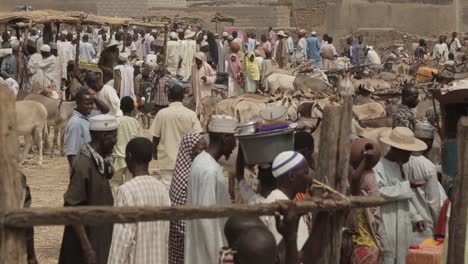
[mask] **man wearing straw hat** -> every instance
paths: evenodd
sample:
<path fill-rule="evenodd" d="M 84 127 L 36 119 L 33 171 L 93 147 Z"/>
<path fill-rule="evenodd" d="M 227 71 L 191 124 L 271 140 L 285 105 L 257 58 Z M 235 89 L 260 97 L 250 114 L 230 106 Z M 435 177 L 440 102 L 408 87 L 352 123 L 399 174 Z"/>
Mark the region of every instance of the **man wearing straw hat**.
<path fill-rule="evenodd" d="M 196 157 L 192 164 L 188 186 L 187 205 L 200 205 L 204 206 L 230 204 L 231 200 L 226 183 L 223 167 L 217 162 L 223 156 L 228 160 L 233 151 L 236 146 L 236 139 L 234 135 L 238 122 L 231 117 L 225 116 L 213 116 L 209 125 L 209 144 L 208 148 Z M 200 219 L 187 221 L 185 239 L 185 263 L 217 263 L 219 249 L 226 245 L 226 240 L 223 231 L 226 219 L 222 218 L 215 219 Z"/>
<path fill-rule="evenodd" d="M 279 68 L 285 68 L 287 65 L 289 56 L 287 43 L 285 39 L 288 36 L 283 32 L 285 31 L 280 31 L 277 33 L 278 39 L 278 40 L 275 45 L 275 57 L 274 55 L 275 60 L 278 64 Z"/>
<path fill-rule="evenodd" d="M 110 40 L 105 49 L 101 52 L 98 64 L 99 68 L 102 70 L 103 74 L 103 83 L 105 84 L 111 80 L 114 79 L 114 68 L 117 64 L 119 53 L 118 46 L 118 42 L 114 39 L 110 39 Z"/>
<path fill-rule="evenodd" d="M 405 263 L 407 253 L 411 243 L 413 227 L 420 232 L 426 230 L 426 224 L 422 217 L 418 215 L 411 200 L 414 196 L 412 188 L 417 188 L 425 184 L 420 181 L 410 181 L 403 168 L 403 164 L 408 162 L 412 153 L 418 151 L 422 151 L 427 148 L 426 144 L 422 141 L 416 138 L 414 134 L 409 128 L 403 127 L 395 127 L 389 136 L 381 138 L 380 140 L 391 147 L 387 155 L 381 159 L 374 169 L 379 187 L 379 192 L 383 197 L 393 199 L 399 199 L 399 200 L 382 206 L 381 209 L 383 222 L 380 226 L 379 232 L 383 246 L 382 255 L 382 263 L 399 264 Z"/>
<path fill-rule="evenodd" d="M 181 62 L 180 64 L 179 75 L 181 75 L 182 76 L 184 81 L 186 81 L 190 78 L 196 51 L 196 42 L 194 39 L 196 33 L 190 30 L 191 29 L 186 29 L 184 33 L 184 40 L 181 41 L 180 52 L 180 58 Z"/>

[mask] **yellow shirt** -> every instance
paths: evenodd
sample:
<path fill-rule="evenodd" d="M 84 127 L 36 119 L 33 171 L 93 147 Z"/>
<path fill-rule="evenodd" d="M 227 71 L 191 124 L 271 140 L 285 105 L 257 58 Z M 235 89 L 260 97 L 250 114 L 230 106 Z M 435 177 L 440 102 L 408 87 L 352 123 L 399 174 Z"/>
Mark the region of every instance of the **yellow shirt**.
<path fill-rule="evenodd" d="M 353 235 L 353 242 L 361 246 L 366 246 L 371 247 L 376 245 L 376 244 L 370 231 L 370 228 L 366 219 L 365 210 L 366 209 L 360 209 L 359 211 L 358 218 L 358 222 L 359 234 L 355 235 Z"/>
<path fill-rule="evenodd" d="M 117 120 L 119 124 L 117 132 L 117 142 L 114 148 L 113 154 L 114 160 L 114 167 L 115 171 L 119 170 L 126 167 L 125 158 L 125 150 L 127 145 L 130 140 L 134 138 L 143 136 L 142 128 L 139 122 L 135 118 L 127 116 L 118 116 Z"/>
<path fill-rule="evenodd" d="M 176 160 L 179 148 L 179 146 L 183 136 L 188 133 L 193 132 L 199 133 L 202 132 L 201 126 L 195 112 L 183 106 L 182 102 L 174 102 L 169 104 L 169 107 L 161 110 L 157 113 L 151 127 L 151 132 L 154 137 L 160 138 L 157 156 L 158 154 L 159 168 L 162 170 L 174 170 Z"/>

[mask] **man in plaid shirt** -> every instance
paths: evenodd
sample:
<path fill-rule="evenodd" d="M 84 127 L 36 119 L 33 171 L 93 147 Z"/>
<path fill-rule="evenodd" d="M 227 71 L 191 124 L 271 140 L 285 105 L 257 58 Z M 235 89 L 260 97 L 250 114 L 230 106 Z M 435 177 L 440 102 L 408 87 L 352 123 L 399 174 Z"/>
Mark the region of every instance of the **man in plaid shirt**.
<path fill-rule="evenodd" d="M 169 225 L 169 221 L 154 221 L 152 222 L 143 222 L 123 224 L 115 224 L 113 229 L 112 242 L 108 260 L 108 264 L 115 264 L 119 263 L 132 264 L 168 264 L 168 247 Z M 125 158 L 129 171 L 133 174 L 134 178 L 119 187 L 116 198 L 115 205 L 120 207 L 129 206 L 171 206 L 169 194 L 164 184 L 159 181 L 154 177 L 149 175 L 148 167 L 149 163 L 152 159 L 153 150 L 151 141 L 146 138 L 139 137 L 131 140 L 127 145 Z"/>

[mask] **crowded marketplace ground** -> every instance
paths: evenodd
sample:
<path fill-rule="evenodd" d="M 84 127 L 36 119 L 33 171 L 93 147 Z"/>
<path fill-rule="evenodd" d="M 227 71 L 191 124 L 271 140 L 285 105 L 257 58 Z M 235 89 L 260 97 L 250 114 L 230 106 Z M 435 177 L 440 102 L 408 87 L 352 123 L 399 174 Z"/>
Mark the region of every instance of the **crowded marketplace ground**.
<path fill-rule="evenodd" d="M 11 232 L 12 227 L 26 228 L 14 242 L 25 246 L 27 253 L 12 257 L 29 263 L 92 264 L 118 263 L 139 264 L 223 264 L 283 264 L 317 263 L 383 264 L 456 263 L 468 262 L 467 196 L 462 192 L 468 185 L 465 162 L 467 156 L 468 64 L 465 39 L 456 32 L 440 36 L 432 48 L 423 37 L 409 49 L 404 45 L 392 44 L 384 50 L 375 50 L 362 34 L 348 36 L 343 50 L 337 50 L 332 34 L 299 29 L 292 31 L 265 29 L 249 32 L 230 27 L 220 34 L 189 25 L 164 24 L 159 27 L 132 20 L 102 19 L 63 13 L 58 19 L 80 25 L 62 27 L 55 21 L 30 19 L 26 25 L 19 14 L 0 16 L 11 29 L 2 32 L 0 46 L 0 100 L 8 106 L 0 106 L 0 116 L 14 110 L 17 119 L 0 118 L 0 143 L 8 145 L 2 153 L 17 147 L 6 138 L 20 136 L 18 159 L 4 160 L 9 170 L 1 180 L 0 199 L 8 184 L 19 189 L 9 197 L 30 209 L 16 211 L 9 203 L 0 231 Z"/>

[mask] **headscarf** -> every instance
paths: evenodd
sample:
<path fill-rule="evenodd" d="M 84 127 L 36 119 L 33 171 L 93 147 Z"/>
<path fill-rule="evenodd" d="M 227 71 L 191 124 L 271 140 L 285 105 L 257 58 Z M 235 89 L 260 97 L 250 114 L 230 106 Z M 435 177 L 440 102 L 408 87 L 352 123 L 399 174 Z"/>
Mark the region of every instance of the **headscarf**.
<path fill-rule="evenodd" d="M 198 52 L 195 54 L 195 58 L 196 58 L 204 62 L 206 62 L 206 57 L 204 53 L 202 52 Z"/>
<path fill-rule="evenodd" d="M 242 85 L 242 78 L 238 78 L 241 71 L 241 64 L 239 56 L 236 54 L 231 54 L 229 59 L 228 60 L 228 71 L 231 73 L 237 84 Z M 230 60 L 233 56 L 237 59 L 234 61 Z"/>
<path fill-rule="evenodd" d="M 260 74 L 259 67 L 255 58 L 255 54 L 252 52 L 248 52 L 244 61 L 244 73 L 248 75 L 252 80 L 256 80 L 256 81 L 260 80 Z M 252 62 L 249 60 L 253 57 L 254 58 L 253 62 Z"/>
<path fill-rule="evenodd" d="M 192 133 L 187 133 L 182 139 L 177 158 L 172 182 L 170 188 L 169 192 L 172 205 L 183 205 L 186 203 L 187 197 L 188 180 L 192 163 L 195 157 L 193 151 L 194 146 L 203 138 L 200 134 Z"/>

